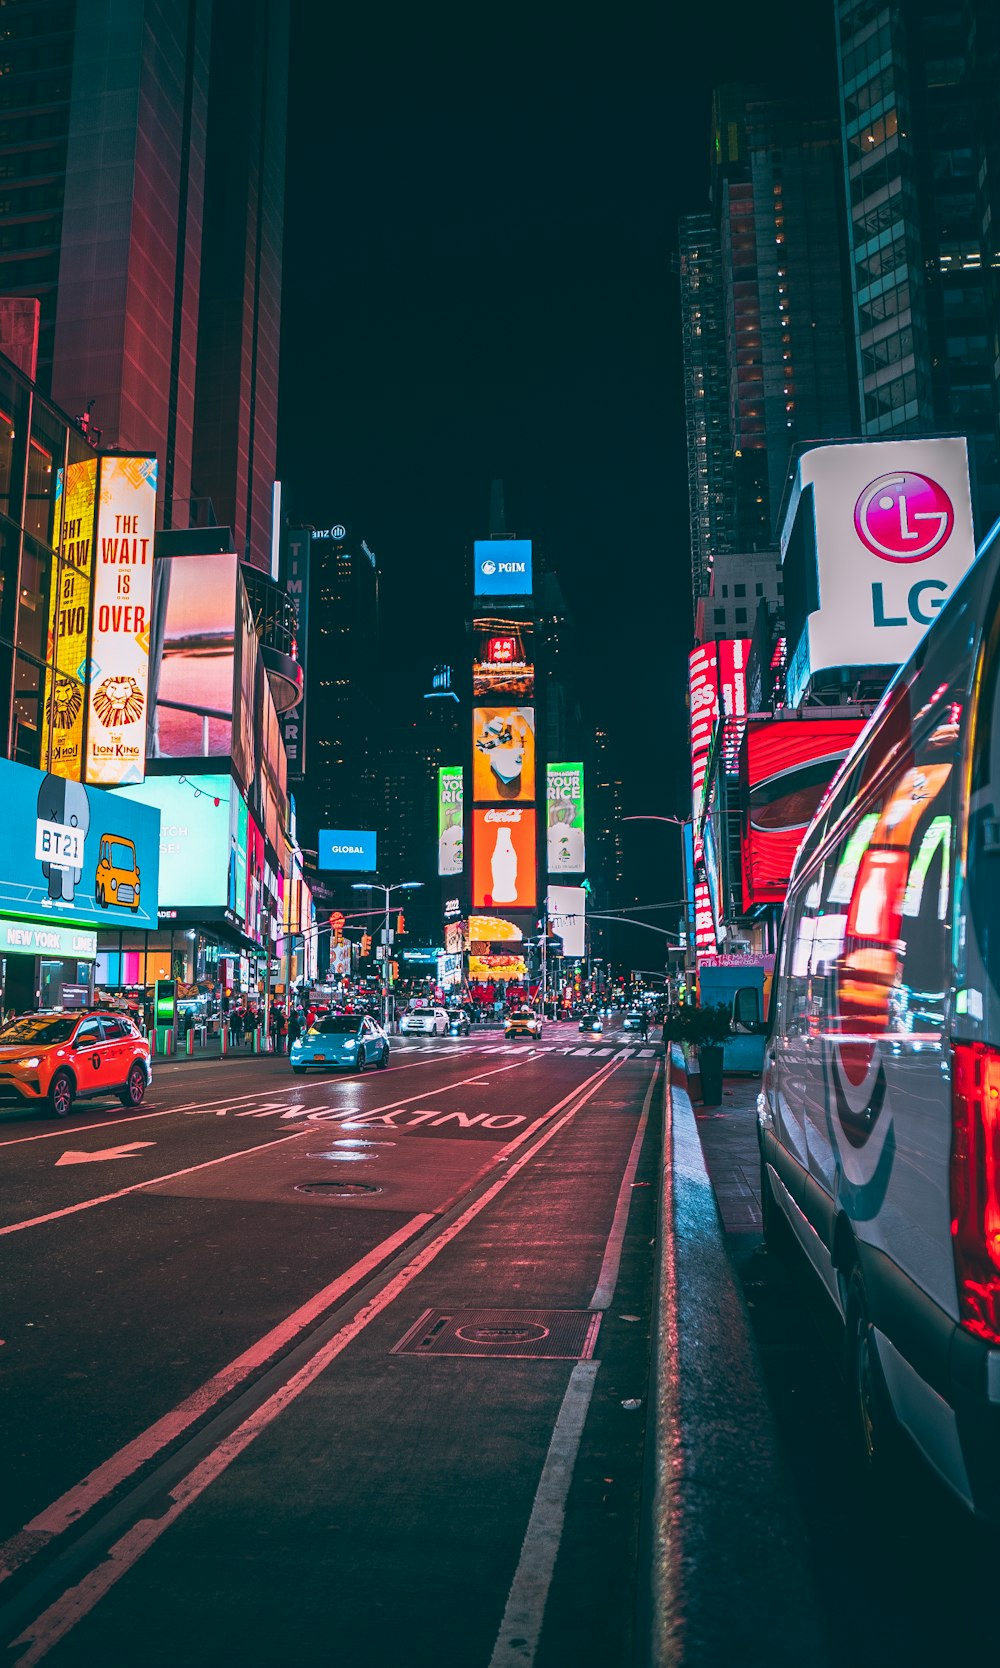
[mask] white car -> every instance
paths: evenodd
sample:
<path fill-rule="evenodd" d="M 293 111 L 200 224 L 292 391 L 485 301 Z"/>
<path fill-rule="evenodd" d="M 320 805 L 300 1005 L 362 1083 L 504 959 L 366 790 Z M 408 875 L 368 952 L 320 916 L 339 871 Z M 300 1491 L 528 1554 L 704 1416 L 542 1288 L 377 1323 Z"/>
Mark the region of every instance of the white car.
<path fill-rule="evenodd" d="M 400 1019 L 400 1034 L 442 1036 L 447 1034 L 449 1027 L 448 1013 L 442 1008 L 438 1006 L 407 1010 Z"/>

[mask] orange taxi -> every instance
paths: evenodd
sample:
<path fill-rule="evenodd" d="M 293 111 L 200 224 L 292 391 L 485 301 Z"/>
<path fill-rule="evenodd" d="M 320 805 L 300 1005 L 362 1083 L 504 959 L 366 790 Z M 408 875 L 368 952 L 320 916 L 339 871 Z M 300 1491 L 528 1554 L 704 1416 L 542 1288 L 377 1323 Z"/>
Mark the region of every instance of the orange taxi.
<path fill-rule="evenodd" d="M 104 1096 L 117 1097 L 126 1108 L 138 1108 L 152 1079 L 150 1045 L 126 1014 L 88 1011 L 72 1013 L 47 1011 L 21 1015 L 0 1027 L 0 1108 L 42 1103 L 57 1117 L 68 1116 L 75 1100 Z"/>

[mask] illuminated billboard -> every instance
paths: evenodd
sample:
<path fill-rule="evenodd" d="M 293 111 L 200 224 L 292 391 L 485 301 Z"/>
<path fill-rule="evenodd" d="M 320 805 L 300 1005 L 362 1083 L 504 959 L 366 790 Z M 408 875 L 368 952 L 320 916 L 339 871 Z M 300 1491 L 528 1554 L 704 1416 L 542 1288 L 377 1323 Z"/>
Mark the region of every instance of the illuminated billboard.
<path fill-rule="evenodd" d="M 794 859 L 808 826 L 832 777 L 863 727 L 863 719 L 790 719 L 748 724 L 741 760 L 741 802 L 744 807 L 741 836 L 743 901 L 744 911 L 760 903 L 776 903 L 784 901 Z"/>
<path fill-rule="evenodd" d="M 549 874 L 582 874 L 586 868 L 584 814 L 584 768 L 582 763 L 549 764 L 547 768 L 547 865 Z"/>
<path fill-rule="evenodd" d="M 89 640 L 94 531 L 98 460 L 96 456 L 68 466 L 58 483 L 59 563 L 49 602 L 47 658 L 51 669 L 46 674 L 41 759 L 50 759 L 53 774 L 78 779 L 82 776 L 85 685 Z"/>
<path fill-rule="evenodd" d="M 476 597 L 518 597 L 531 595 L 532 587 L 532 546 L 530 540 L 477 540 L 474 544 L 474 593 Z"/>
<path fill-rule="evenodd" d="M 474 983 L 505 982 L 523 982 L 527 976 L 526 960 L 522 955 L 508 954 L 469 955 L 469 980 Z"/>
<path fill-rule="evenodd" d="M 718 693 L 720 713 L 723 725 L 723 745 L 724 767 L 727 774 L 734 774 L 738 772 L 739 749 L 746 724 L 747 706 L 746 669 L 751 645 L 750 639 L 724 639 L 716 643 L 718 673 Z"/>
<path fill-rule="evenodd" d="M 905 662 L 975 558 L 966 440 L 962 436 L 932 439 L 898 439 L 818 446 L 801 454 L 781 534 L 781 545 L 789 654 L 788 697 L 795 706 L 817 674 L 850 666 L 893 665 Z"/>
<path fill-rule="evenodd" d="M 704 799 L 706 766 L 719 711 L 718 696 L 718 657 L 715 643 L 700 646 L 689 654 L 689 724 L 692 778 L 692 806 L 695 847 L 694 855 L 696 864 L 700 864 L 702 859 L 700 828 Z"/>
<path fill-rule="evenodd" d="M 166 911 L 191 908 L 220 910 L 230 905 L 233 896 L 231 878 L 237 864 L 234 835 L 232 795 L 240 798 L 229 774 L 214 773 L 206 775 L 149 777 L 141 784 L 126 785 L 115 793 L 116 800 L 130 800 L 159 811 L 160 907 Z M 245 819 L 242 869 L 245 874 Z"/>
<path fill-rule="evenodd" d="M 570 958 L 582 958 L 585 954 L 586 925 L 585 921 L 586 891 L 581 887 L 549 886 L 547 893 L 548 928 L 562 939 L 564 956 Z"/>
<path fill-rule="evenodd" d="M 70 924 L 78 918 L 115 928 L 156 928 L 158 903 L 158 819 L 154 814 L 120 800 L 118 796 L 54 774 L 47 774 L 13 762 L 0 759 L 0 802 L 3 808 L 3 864 L 0 870 L 0 910 L 13 915 L 47 916 Z"/>
<path fill-rule="evenodd" d="M 99 785 L 116 786 L 142 780 L 145 770 L 157 474 L 155 456 L 104 456 L 100 461 L 100 481 L 93 575 L 92 626 L 87 688 L 86 781 Z"/>
<path fill-rule="evenodd" d="M 175 557 L 162 564 L 163 645 L 156 694 L 153 756 L 166 758 L 227 757 L 233 753 L 233 701 L 238 559 L 234 553 Z M 253 682 L 240 705 L 243 726 L 253 725 Z"/>
<path fill-rule="evenodd" d="M 464 838 L 463 827 L 464 784 L 463 767 L 438 767 L 438 875 L 443 876 L 456 876 L 462 874 L 464 858 L 463 843 Z"/>
<path fill-rule="evenodd" d="M 520 909 L 533 909 L 536 904 L 536 816 L 534 809 L 514 806 L 473 811 L 473 878 L 472 899 L 473 909 L 505 905 Z"/>
<path fill-rule="evenodd" d="M 377 867 L 376 849 L 377 837 L 375 831 L 351 830 L 328 830 L 320 829 L 318 837 L 318 869 L 322 871 L 333 871 L 374 873 Z"/>
<path fill-rule="evenodd" d="M 533 629 L 530 622 L 493 617 L 474 620 L 475 650 L 473 665 L 473 696 L 476 700 L 501 696 L 530 701 L 534 694 Z"/>
<path fill-rule="evenodd" d="M 482 706 L 473 710 L 473 798 L 475 802 L 492 801 L 532 801 L 535 796 L 535 760 L 534 709 L 530 707 L 506 707 Z"/>

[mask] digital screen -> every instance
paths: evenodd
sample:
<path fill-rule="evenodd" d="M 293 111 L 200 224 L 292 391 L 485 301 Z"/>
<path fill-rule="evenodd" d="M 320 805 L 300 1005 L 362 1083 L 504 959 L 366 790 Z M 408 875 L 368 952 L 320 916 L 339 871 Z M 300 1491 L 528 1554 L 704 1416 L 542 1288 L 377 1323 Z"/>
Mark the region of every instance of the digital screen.
<path fill-rule="evenodd" d="M 474 620 L 475 654 L 473 665 L 473 696 L 476 700 L 504 697 L 530 701 L 534 696 L 533 629 L 529 622 L 493 617 Z"/>
<path fill-rule="evenodd" d="M 549 874 L 582 874 L 586 868 L 584 814 L 584 768 L 582 763 L 550 764 L 547 769 L 547 865 Z"/>
<path fill-rule="evenodd" d="M 232 750 L 235 640 L 238 559 L 234 553 L 169 558 L 162 565 L 163 648 L 156 691 L 153 756 L 165 758 L 230 757 Z"/>
<path fill-rule="evenodd" d="M 507 905 L 517 909 L 533 909 L 536 903 L 536 814 L 534 810 L 515 806 L 473 811 L 473 909 Z"/>
<path fill-rule="evenodd" d="M 141 784 L 129 785 L 116 791 L 115 800 L 131 800 L 159 811 L 160 904 L 165 910 L 200 907 L 219 909 L 228 906 L 230 893 L 227 879 L 231 861 L 231 796 L 238 793 L 229 774 L 149 777 Z"/>
<path fill-rule="evenodd" d="M 87 693 L 86 781 L 99 785 L 115 786 L 142 780 L 145 770 L 157 474 L 157 460 L 150 456 L 104 456 L 100 462 L 100 485 L 93 581 L 92 628 Z"/>
<path fill-rule="evenodd" d="M 586 892 L 582 887 L 549 886 L 547 894 L 548 929 L 562 939 L 564 957 L 581 958 L 586 954 L 586 924 L 585 920 Z"/>
<path fill-rule="evenodd" d="M 456 876 L 462 873 L 464 861 L 464 832 L 463 828 L 464 776 L 462 766 L 438 768 L 438 875 L 443 876 Z"/>
<path fill-rule="evenodd" d="M 158 822 L 156 816 L 123 802 L 117 795 L 0 759 L 0 803 L 3 807 L 3 864 L 0 873 L 0 910 L 73 921 L 78 917 L 110 927 L 156 928 L 158 903 Z"/>
<path fill-rule="evenodd" d="M 46 677 L 42 758 L 50 757 L 53 774 L 79 779 L 82 773 L 85 691 L 84 680 L 88 654 L 98 458 L 94 457 L 69 465 L 57 484 L 60 533 L 59 566 L 51 588 L 48 623 L 47 658 L 51 668 Z"/>
<path fill-rule="evenodd" d="M 376 852 L 378 835 L 373 831 L 345 830 L 321 830 L 318 839 L 318 868 L 322 871 L 336 871 L 373 873 L 377 867 Z"/>
<path fill-rule="evenodd" d="M 469 980 L 474 983 L 505 982 L 522 982 L 526 977 L 527 968 L 525 959 L 522 955 L 486 954 L 469 956 Z"/>
<path fill-rule="evenodd" d="M 741 800 L 748 808 L 744 815 L 742 833 L 742 876 L 744 909 L 761 902 L 783 902 L 796 853 L 829 783 L 863 727 L 863 720 L 814 720 L 779 720 L 749 725 L 742 760 Z"/>
<path fill-rule="evenodd" d="M 474 594 L 478 597 L 509 597 L 530 595 L 532 588 L 532 546 L 530 540 L 499 540 L 477 540 L 474 544 Z"/>
<path fill-rule="evenodd" d="M 535 796 L 535 760 L 534 709 L 530 707 L 506 707 L 482 706 L 473 710 L 473 802 L 517 801 L 532 802 Z"/>

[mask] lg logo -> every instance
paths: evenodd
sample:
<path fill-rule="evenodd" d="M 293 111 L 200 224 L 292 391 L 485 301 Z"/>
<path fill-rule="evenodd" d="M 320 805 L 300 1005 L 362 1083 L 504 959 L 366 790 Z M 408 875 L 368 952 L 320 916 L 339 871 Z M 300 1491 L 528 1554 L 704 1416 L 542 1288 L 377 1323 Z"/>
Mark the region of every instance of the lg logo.
<path fill-rule="evenodd" d="M 867 485 L 856 502 L 853 519 L 857 534 L 868 550 L 882 561 L 904 565 L 924 562 L 941 550 L 953 532 L 955 517 L 950 497 L 937 481 L 912 471 L 884 475 Z M 883 583 L 872 584 L 873 619 L 876 627 L 906 626 L 910 620 L 928 626 L 943 604 L 948 587 L 942 580 L 924 579 L 910 586 L 893 606 L 906 609 L 906 613 L 888 613 Z"/>

